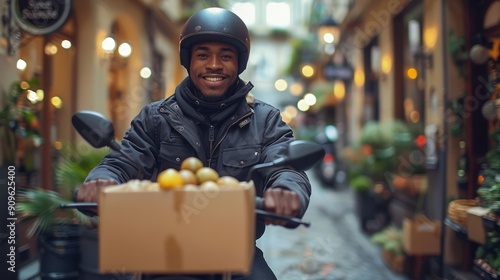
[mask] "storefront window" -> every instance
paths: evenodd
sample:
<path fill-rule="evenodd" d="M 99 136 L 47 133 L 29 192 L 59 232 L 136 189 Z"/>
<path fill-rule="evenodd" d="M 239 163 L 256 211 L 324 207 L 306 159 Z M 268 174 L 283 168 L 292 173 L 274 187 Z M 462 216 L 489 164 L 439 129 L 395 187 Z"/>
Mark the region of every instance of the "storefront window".
<path fill-rule="evenodd" d="M 363 113 L 364 111 L 363 120 L 365 122 L 372 120 L 379 120 L 379 84 L 380 54 L 380 50 L 378 44 L 378 37 L 375 37 L 364 49 L 364 55 L 365 75 L 366 79 L 365 84 L 365 89 L 364 104 Z"/>
<path fill-rule="evenodd" d="M 404 81 L 403 88 L 403 116 L 406 121 L 411 124 L 416 124 L 421 128 L 424 122 L 425 102 L 424 98 L 425 96 L 425 77 L 426 63 L 422 55 L 424 51 L 422 35 L 422 4 L 417 4 L 408 11 L 403 17 L 404 25 L 403 34 L 402 38 L 404 38 L 402 51 L 403 53 L 403 71 L 404 75 L 403 80 Z"/>

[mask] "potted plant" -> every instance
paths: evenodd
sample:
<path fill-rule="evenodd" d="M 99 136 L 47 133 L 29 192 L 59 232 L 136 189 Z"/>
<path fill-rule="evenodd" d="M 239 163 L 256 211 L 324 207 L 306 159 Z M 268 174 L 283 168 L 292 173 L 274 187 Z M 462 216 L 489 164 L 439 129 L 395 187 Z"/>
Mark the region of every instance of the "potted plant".
<path fill-rule="evenodd" d="M 61 159 L 55 164 L 56 188 L 52 190 L 40 188 L 32 188 L 24 190 L 19 193 L 19 198 L 16 209 L 21 223 L 29 223 L 28 237 L 37 239 L 40 256 L 40 273 L 42 277 L 63 276 L 71 279 L 79 276 L 80 250 L 80 225 L 96 223 L 96 219 L 85 215 L 76 209 L 62 209 L 60 205 L 72 202 L 74 189 L 83 182 L 88 172 L 97 165 L 107 151 L 87 149 L 81 147 L 77 149 L 69 147 L 61 151 Z"/>
<path fill-rule="evenodd" d="M 493 231 L 487 233 L 486 243 L 478 247 L 475 253 L 475 258 L 474 262 L 475 268 L 473 269 L 481 275 L 489 275 L 490 279 L 497 279 L 497 276 L 500 271 L 500 233 Z"/>
<path fill-rule="evenodd" d="M 2 100 L 0 102 L 3 106 L 0 110 L 0 137 L 2 140 L 0 146 L 0 157 L 2 166 L 16 165 L 17 168 L 26 172 L 28 181 L 33 167 L 33 157 L 34 151 L 41 143 L 41 139 L 36 111 L 33 104 L 30 103 L 26 97 L 27 90 L 31 89 L 35 90 L 39 83 L 37 79 L 35 78 L 28 81 L 16 81 L 12 83 L 7 92 L 3 92 Z"/>
<path fill-rule="evenodd" d="M 405 256 L 403 246 L 403 237 L 402 230 L 398 228 L 394 225 L 390 225 L 378 232 L 373 235 L 370 240 L 373 244 L 379 245 L 382 249 L 382 256 L 388 265 L 394 272 L 398 273 L 402 273 L 404 269 Z"/>
<path fill-rule="evenodd" d="M 483 216 L 483 222 L 485 226 L 490 229 L 500 229 L 498 225 L 500 221 L 500 182 L 498 182 L 498 178 L 500 175 L 500 130 L 497 129 L 491 136 L 495 140 L 496 144 L 487 154 L 483 170 L 481 172 L 482 178 L 484 179 L 481 185 L 478 189 L 477 192 L 481 200 L 483 207 L 488 208 L 489 212 L 487 215 Z"/>
<path fill-rule="evenodd" d="M 78 211 L 74 209 L 61 209 L 59 205 L 71 202 L 55 191 L 39 188 L 24 190 L 19 194 L 19 198 L 16 209 L 19 215 L 20 222 L 26 223 L 29 222 L 31 226 L 29 228 L 28 237 L 37 237 L 40 266 L 40 275 L 43 277 L 52 277 L 55 275 L 61 275 L 70 279 L 78 277 L 79 247 L 79 237 L 78 222 L 86 222 L 89 218 Z"/>

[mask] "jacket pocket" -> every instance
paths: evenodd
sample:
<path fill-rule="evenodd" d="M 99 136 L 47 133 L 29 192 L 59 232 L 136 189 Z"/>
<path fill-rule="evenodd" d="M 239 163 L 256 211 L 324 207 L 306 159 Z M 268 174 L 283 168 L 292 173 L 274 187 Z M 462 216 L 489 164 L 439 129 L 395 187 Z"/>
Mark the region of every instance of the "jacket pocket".
<path fill-rule="evenodd" d="M 164 141 L 162 141 L 160 145 L 160 155 L 159 153 L 160 161 L 160 167 L 159 172 L 168 168 L 174 168 L 180 171 L 180 166 L 183 160 L 191 156 L 195 156 L 195 152 L 189 144 L 171 143 Z"/>
<path fill-rule="evenodd" d="M 232 176 L 241 180 L 246 180 L 247 173 L 252 166 L 260 162 L 261 146 L 245 146 L 247 147 L 230 148 L 224 149 L 222 153 L 222 161 L 224 168 L 228 175 Z"/>

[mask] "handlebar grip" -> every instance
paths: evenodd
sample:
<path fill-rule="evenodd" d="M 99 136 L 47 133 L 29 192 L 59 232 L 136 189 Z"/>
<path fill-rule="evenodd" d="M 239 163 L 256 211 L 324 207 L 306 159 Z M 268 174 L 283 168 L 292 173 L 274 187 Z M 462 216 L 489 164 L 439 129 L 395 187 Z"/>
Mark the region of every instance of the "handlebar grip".
<path fill-rule="evenodd" d="M 255 200 L 255 209 L 265 210 L 264 209 L 264 199 L 261 197 L 256 197 Z"/>
<path fill-rule="evenodd" d="M 78 192 L 79 192 L 79 188 L 75 188 L 75 189 L 73 193 L 73 202 L 77 202 Z"/>

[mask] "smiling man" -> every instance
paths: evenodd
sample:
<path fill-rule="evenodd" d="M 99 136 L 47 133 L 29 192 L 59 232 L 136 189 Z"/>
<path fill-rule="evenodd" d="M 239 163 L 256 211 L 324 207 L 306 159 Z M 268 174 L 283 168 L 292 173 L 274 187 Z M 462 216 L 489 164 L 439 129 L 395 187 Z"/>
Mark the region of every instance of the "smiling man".
<path fill-rule="evenodd" d="M 192 81 L 195 86 L 207 99 L 216 100 L 224 99 L 226 96 L 224 95 L 230 87 L 234 85 L 238 77 L 238 52 L 236 48 L 229 44 L 216 42 L 208 42 L 194 45 L 192 48 L 192 52 L 190 66 L 190 76 Z"/>
<path fill-rule="evenodd" d="M 250 50 L 250 37 L 247 27 L 239 17 L 230 11 L 219 8 L 209 8 L 197 12 L 187 20 L 180 36 L 180 62 L 188 72 L 188 76 L 179 84 L 171 97 L 146 105 L 134 119 L 121 142 L 123 152 L 142 163 L 141 171 L 124 156 L 113 151 L 90 173 L 78 193 L 78 200 L 84 202 L 97 201 L 99 188 L 136 179 L 156 180 L 157 174 L 168 168 L 180 169 L 181 162 L 188 157 L 197 157 L 208 167 L 215 169 L 222 176 L 231 176 L 241 181 L 247 180 L 252 167 L 257 164 L 266 163 L 282 158 L 289 143 L 295 140 L 292 130 L 281 118 L 280 112 L 277 108 L 253 98 L 250 92 L 253 86 L 250 82 L 246 83 L 238 77 L 246 69 Z M 311 192 L 310 182 L 304 172 L 285 167 L 261 170 L 252 176 L 256 189 L 256 196 L 263 197 L 265 210 L 293 217 L 302 217 L 307 209 Z M 231 279 L 252 280 L 273 280 L 277 278 L 264 260 L 262 251 L 256 247 L 251 274 L 235 276 Z M 291 227 L 287 222 L 275 220 L 256 223 L 256 239 L 261 237 L 267 223 Z M 162 279 L 151 275 L 144 279 Z M 219 279 L 207 275 L 203 279 Z M 232 231 L 229 224 L 227 230 Z"/>

